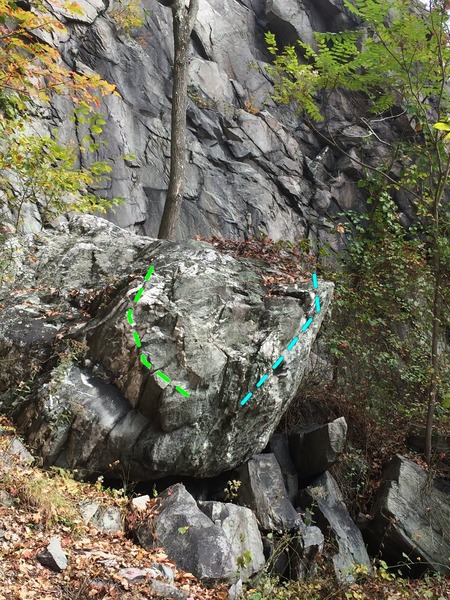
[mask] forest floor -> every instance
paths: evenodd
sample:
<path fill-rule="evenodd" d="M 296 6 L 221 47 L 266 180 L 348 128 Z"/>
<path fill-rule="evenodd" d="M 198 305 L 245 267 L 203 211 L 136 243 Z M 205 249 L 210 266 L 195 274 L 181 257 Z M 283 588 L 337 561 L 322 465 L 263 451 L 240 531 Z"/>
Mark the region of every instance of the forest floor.
<path fill-rule="evenodd" d="M 151 568 L 154 563 L 164 564 L 172 569 L 174 576 L 174 587 L 184 592 L 188 600 L 228 600 L 228 585 L 220 584 L 206 586 L 191 574 L 179 570 L 161 548 L 147 550 L 137 545 L 124 533 L 105 533 L 83 522 L 77 506 L 81 501 L 92 500 L 104 506 L 115 506 L 121 509 L 125 521 L 131 510 L 131 501 L 122 490 L 104 488 L 101 481 L 90 483 L 76 481 L 69 472 L 54 468 L 44 469 L 3 458 L 0 451 L 0 501 L 4 492 L 13 502 L 11 506 L 0 505 L 0 600 L 87 600 L 94 598 L 105 600 L 143 600 L 170 596 L 159 596 L 152 591 L 150 579 L 132 582 L 122 573 L 127 570 Z M 362 569 L 355 584 L 344 586 L 336 581 L 326 548 L 323 556 L 318 562 L 316 575 L 305 581 L 282 582 L 267 571 L 256 581 L 246 583 L 241 597 L 245 600 L 431 600 L 450 600 L 450 577 L 429 574 L 417 579 L 410 579 L 388 568 L 383 561 L 374 561 L 374 574 L 370 576 Z M 67 568 L 60 572 L 56 572 L 40 564 L 36 556 L 43 551 L 54 536 L 58 538 L 69 562 Z M 0 416 L 0 426 L 14 434 L 12 423 Z"/>

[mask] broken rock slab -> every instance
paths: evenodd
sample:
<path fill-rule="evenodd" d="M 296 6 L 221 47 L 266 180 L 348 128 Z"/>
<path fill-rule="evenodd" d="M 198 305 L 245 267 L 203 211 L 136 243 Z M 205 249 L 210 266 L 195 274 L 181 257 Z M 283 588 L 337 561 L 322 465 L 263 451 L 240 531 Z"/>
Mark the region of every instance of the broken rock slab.
<path fill-rule="evenodd" d="M 383 483 L 378 492 L 371 513 L 371 519 L 367 530 L 370 541 L 375 545 L 375 550 L 380 550 L 389 563 L 396 564 L 405 560 L 403 554 L 407 554 L 415 564 L 419 561 L 428 565 L 434 570 L 441 573 L 450 573 L 450 485 L 438 480 L 433 480 L 432 476 L 417 464 L 397 454 L 386 466 L 383 472 Z"/>
<path fill-rule="evenodd" d="M 4 489 L 0 489 L 0 506 L 6 507 L 10 507 L 14 506 L 14 497 L 5 490 Z"/>
<path fill-rule="evenodd" d="M 174 573 L 172 569 L 166 565 L 157 563 L 153 563 L 151 567 L 140 569 L 142 568 L 131 567 L 123 568 L 118 571 L 118 576 L 126 579 L 131 583 L 135 583 L 148 578 L 163 578 L 165 582 L 171 585 L 174 583 Z"/>
<path fill-rule="evenodd" d="M 313 425 L 296 429 L 289 436 L 289 442 L 290 454 L 298 472 L 299 478 L 303 480 L 316 476 L 324 472 L 332 466 L 336 461 L 339 455 L 343 452 L 346 440 L 347 428 L 345 417 L 341 417 L 325 425 Z"/>
<path fill-rule="evenodd" d="M 324 538 L 323 534 L 319 528 L 315 526 L 307 526 L 302 536 L 302 543 L 301 552 L 296 558 L 291 569 L 291 573 L 290 577 L 295 580 L 304 579 L 315 574 L 317 569 L 317 558 L 322 554 L 324 545 Z"/>
<path fill-rule="evenodd" d="M 264 536 L 264 547 L 269 571 L 275 575 L 279 575 L 287 579 L 295 581 L 314 575 L 317 567 L 317 559 L 323 551 L 324 537 L 319 528 L 314 526 L 306 526 L 302 532 L 291 534 L 287 537 L 279 534 L 275 534 L 270 536 Z"/>
<path fill-rule="evenodd" d="M 29 465 L 33 463 L 35 459 L 20 440 L 9 431 L 0 427 L 0 458 L 4 467 L 8 468 L 14 465 Z"/>
<path fill-rule="evenodd" d="M 179 568 L 192 573 L 200 579 L 213 581 L 218 580 L 232 581 L 238 578 L 229 541 L 221 527 L 213 522 L 206 514 L 199 509 L 195 500 L 187 491 L 183 484 L 176 484 L 166 489 L 158 498 L 160 504 L 157 516 L 151 519 L 147 519 L 136 526 L 133 532 L 137 540 L 143 547 L 150 548 L 161 546 Z"/>
<path fill-rule="evenodd" d="M 144 495 L 133 498 L 131 502 L 133 507 L 138 510 L 141 511 L 145 510 L 150 499 L 149 495 Z"/>
<path fill-rule="evenodd" d="M 162 582 L 158 580 L 150 580 L 150 587 L 154 594 L 155 594 L 154 598 L 161 598 L 173 600 L 187 600 L 187 596 L 185 592 L 172 585 Z"/>
<path fill-rule="evenodd" d="M 87 500 L 80 503 L 79 506 L 80 511 L 83 521 L 92 525 L 98 529 L 110 533 L 116 533 L 123 530 L 121 510 L 117 507 L 109 506 L 102 506 L 99 502 Z"/>
<path fill-rule="evenodd" d="M 232 553 L 235 563 L 235 568 L 239 573 L 240 580 L 245 581 L 251 576 L 257 573 L 261 570 L 265 563 L 262 540 L 259 531 L 256 518 L 250 509 L 230 503 L 224 503 L 212 501 L 203 501 L 198 503 L 200 508 L 216 525 L 221 527 L 229 541 Z"/>
<path fill-rule="evenodd" d="M 275 432 L 270 441 L 270 449 L 280 466 L 287 492 L 288 497 L 291 502 L 294 503 L 296 499 L 298 491 L 298 475 L 294 464 L 289 453 L 289 446 L 287 437 L 283 433 Z"/>
<path fill-rule="evenodd" d="M 325 537 L 334 539 L 337 544 L 337 552 L 333 557 L 334 570 L 339 581 L 343 583 L 350 583 L 355 580 L 354 569 L 361 565 L 366 568 L 368 573 L 372 571 L 369 557 L 360 531 L 351 518 L 344 503 L 342 494 L 335 480 L 329 473 L 325 472 L 300 493 L 300 503 L 303 509 L 308 509 L 316 524 L 321 530 Z"/>
<path fill-rule="evenodd" d="M 304 528 L 301 518 L 289 500 L 282 473 L 274 454 L 260 454 L 254 456 L 238 470 L 238 479 L 242 482 L 237 493 L 239 503 L 248 506 L 255 514 L 262 530 L 283 532 L 288 531 L 298 531 Z"/>
<path fill-rule="evenodd" d="M 187 598 L 186 594 L 181 590 L 172 585 L 173 583 L 173 573 L 172 576 L 171 583 L 166 583 L 153 578 L 161 576 L 160 571 L 156 569 L 155 567 L 142 569 L 133 567 L 123 568 L 117 572 L 117 576 L 122 579 L 125 579 L 130 584 L 140 583 L 146 580 L 148 585 L 155 594 L 155 598 L 164 598 L 176 600 L 186 600 Z"/>
<path fill-rule="evenodd" d="M 66 556 L 57 537 L 53 537 L 50 542 L 45 551 L 39 553 L 36 557 L 39 562 L 44 566 L 56 572 L 60 572 L 66 569 L 68 564 Z"/>

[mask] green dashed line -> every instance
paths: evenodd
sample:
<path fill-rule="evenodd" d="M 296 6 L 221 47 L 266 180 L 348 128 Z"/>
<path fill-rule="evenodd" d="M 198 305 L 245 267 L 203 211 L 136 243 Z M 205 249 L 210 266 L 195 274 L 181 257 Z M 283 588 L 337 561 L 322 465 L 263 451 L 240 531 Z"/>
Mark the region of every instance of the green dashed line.
<path fill-rule="evenodd" d="M 144 353 L 140 354 L 140 359 L 143 365 L 149 369 L 152 369 L 152 365 L 147 359 Z M 161 371 L 156 371 L 155 375 L 163 380 L 168 383 L 171 383 L 171 379 Z M 129 309 L 126 314 L 128 321 L 130 325 L 135 326 L 133 318 L 133 310 Z M 139 335 L 137 331 L 133 331 L 133 336 L 137 347 L 140 348 L 142 344 Z M 134 303 L 137 303 L 140 299 L 144 291 L 144 286 L 142 286 L 135 295 L 134 299 Z M 175 386 L 176 391 L 186 397 L 189 397 L 189 393 L 185 390 L 179 386 Z M 151 277 L 154 270 L 154 266 L 151 266 L 148 270 L 144 278 L 147 282 Z"/>
<path fill-rule="evenodd" d="M 147 360 L 146 356 L 143 354 L 141 354 L 141 361 L 144 365 L 145 366 L 150 369 L 152 366 Z"/>
<path fill-rule="evenodd" d="M 141 297 L 144 291 L 144 289 L 142 286 L 136 294 L 134 300 L 135 303 L 137 303 Z"/>
<path fill-rule="evenodd" d="M 171 381 L 171 379 L 166 375 L 160 371 L 157 371 L 155 375 L 159 377 L 168 383 L 172 382 Z"/>
<path fill-rule="evenodd" d="M 175 388 L 178 392 L 187 397 L 189 396 L 189 393 L 179 386 L 175 386 Z"/>
<path fill-rule="evenodd" d="M 145 276 L 145 281 L 148 281 L 150 278 L 154 270 L 154 268 L 155 267 L 151 266 L 148 271 L 146 275 Z"/>

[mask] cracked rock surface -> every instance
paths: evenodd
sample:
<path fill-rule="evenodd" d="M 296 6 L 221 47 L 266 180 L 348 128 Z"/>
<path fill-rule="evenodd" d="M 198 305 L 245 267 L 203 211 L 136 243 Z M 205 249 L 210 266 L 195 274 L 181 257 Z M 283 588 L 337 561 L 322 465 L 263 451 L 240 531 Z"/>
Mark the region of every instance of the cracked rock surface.
<path fill-rule="evenodd" d="M 271 269 L 262 262 L 223 255 L 207 242 L 190 241 L 180 244 L 140 237 L 93 216 L 72 216 L 53 229 L 21 238 L 11 236 L 1 251 L 18 275 L 6 275 L 0 291 L 1 314 L 0 357 L 4 366 L 0 378 L 0 401 L 18 423 L 23 434 L 47 464 L 79 469 L 86 474 L 127 472 L 134 479 L 158 478 L 167 475 L 213 476 L 240 464 L 264 448 L 302 381 L 310 350 L 332 297 L 332 284 L 319 281 L 320 313 L 314 313 L 314 294 L 310 280 L 287 286 L 285 295 L 268 296 L 261 277 Z M 298 331 L 311 315 L 314 319 L 304 334 Z M 300 340 L 289 352 L 285 349 L 296 334 Z M 270 376 L 259 389 L 255 385 L 266 372 Z M 143 279 L 151 264 L 155 269 L 149 281 Z M 285 361 L 275 370 L 271 367 L 282 354 Z M 250 390 L 254 394 L 243 407 L 240 402 Z M 143 286 L 145 291 L 136 303 L 136 292 Z M 136 332 L 142 345 L 138 348 L 132 332 Z M 144 355 L 152 368 L 145 367 L 140 356 Z M 127 311 L 132 310 L 133 324 L 127 319 Z M 179 393 L 177 386 L 190 395 Z"/>
<path fill-rule="evenodd" d="M 316 251 L 326 244 L 337 253 L 347 246 L 347 235 L 335 230 L 343 210 L 365 211 L 366 195 L 356 182 L 363 174 L 361 166 L 327 144 L 322 136 L 331 137 L 353 157 L 377 165 L 386 152 L 387 144 L 407 132 L 399 131 L 397 120 L 367 124 L 361 119 L 367 115 L 359 97 L 347 96 L 337 92 L 327 97 L 326 114 L 330 133 L 320 125 L 314 130 L 297 114 L 295 106 L 279 106 L 272 100 L 273 82 L 266 66 L 272 62 L 263 36 L 268 30 L 276 33 L 280 48 L 295 41 L 314 42 L 314 31 L 340 31 L 358 26 L 355 19 L 339 0 L 201 0 L 192 38 L 187 118 L 187 143 L 186 188 L 177 234 L 179 239 L 191 239 L 197 235 L 239 238 L 265 233 L 274 240 L 308 238 Z M 126 201 L 106 216 L 115 224 L 152 238 L 157 235 L 168 186 L 170 147 L 170 117 L 172 92 L 173 39 L 170 3 L 164 0 L 141 0 L 143 26 L 133 28 L 127 35 L 116 16 L 124 9 L 118 0 L 80 0 L 81 14 L 69 14 L 55 1 L 47 4 L 68 29 L 61 40 L 53 41 L 68 68 L 80 73 L 96 73 L 115 86 L 119 95 L 101 98 L 101 111 L 106 122 L 102 134 L 94 136 L 99 145 L 91 160 L 108 160 L 112 167 L 111 179 L 97 193 L 104 198 L 123 197 Z M 48 129 L 58 128 L 63 143 L 80 140 L 88 134 L 87 125 L 69 120 L 74 107 L 69 97 L 57 95 L 53 100 Z M 405 219 L 413 218 L 404 202 L 400 206 Z M 39 224 L 29 217 L 27 226 L 37 229 Z M 47 119 L 38 123 L 45 128 Z"/>

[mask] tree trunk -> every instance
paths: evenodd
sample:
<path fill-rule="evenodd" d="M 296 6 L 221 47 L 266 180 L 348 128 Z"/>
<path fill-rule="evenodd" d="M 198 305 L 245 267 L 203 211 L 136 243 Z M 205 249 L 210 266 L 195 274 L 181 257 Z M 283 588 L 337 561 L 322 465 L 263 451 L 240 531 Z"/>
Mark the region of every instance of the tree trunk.
<path fill-rule="evenodd" d="M 425 443 L 425 460 L 429 465 L 431 461 L 432 449 L 432 439 L 434 416 L 437 393 L 437 386 L 439 371 L 439 359 L 438 346 L 440 334 L 440 327 L 442 307 L 441 290 L 441 269 L 438 251 L 435 248 L 434 269 L 435 272 L 433 308 L 432 331 L 431 364 L 431 374 L 430 389 L 428 403 Z"/>
<path fill-rule="evenodd" d="M 450 157 L 448 154 L 445 167 L 441 164 L 439 181 L 435 195 L 432 212 L 433 234 L 432 248 L 433 252 L 433 268 L 434 278 L 432 332 L 431 355 L 431 372 L 430 389 L 428 403 L 427 418 L 425 440 L 425 460 L 430 465 L 432 454 L 432 439 L 434 416 L 436 403 L 439 372 L 439 340 L 441 332 L 442 300 L 442 270 L 440 248 L 440 209 L 445 193 L 450 173 Z"/>
<path fill-rule="evenodd" d="M 158 239 L 175 239 L 177 226 L 181 209 L 185 186 L 186 150 L 186 118 L 189 63 L 189 43 L 198 10 L 198 0 L 191 0 L 186 8 L 185 0 L 173 0 L 172 8 L 174 43 L 174 58 L 171 121 L 171 151 L 169 185 L 162 218 L 158 234 Z"/>

